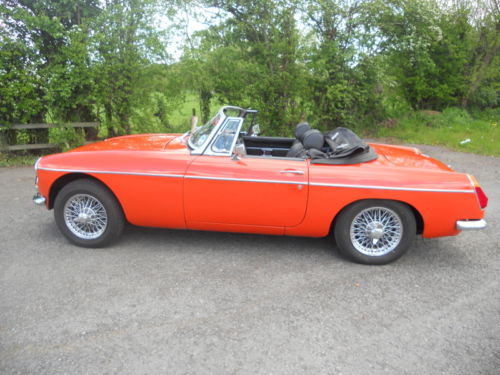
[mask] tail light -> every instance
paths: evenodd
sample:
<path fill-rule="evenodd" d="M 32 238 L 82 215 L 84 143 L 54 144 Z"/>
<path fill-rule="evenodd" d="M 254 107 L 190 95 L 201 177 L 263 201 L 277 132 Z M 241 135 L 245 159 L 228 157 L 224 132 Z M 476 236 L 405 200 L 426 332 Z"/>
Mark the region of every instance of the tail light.
<path fill-rule="evenodd" d="M 483 190 L 474 176 L 470 175 L 469 176 L 471 181 L 474 187 L 475 191 L 479 204 L 481 208 L 482 209 L 486 208 L 488 203 L 488 198 Z"/>
<path fill-rule="evenodd" d="M 486 207 L 488 203 L 488 198 L 480 186 L 475 186 L 475 190 L 481 209 L 487 208 Z"/>

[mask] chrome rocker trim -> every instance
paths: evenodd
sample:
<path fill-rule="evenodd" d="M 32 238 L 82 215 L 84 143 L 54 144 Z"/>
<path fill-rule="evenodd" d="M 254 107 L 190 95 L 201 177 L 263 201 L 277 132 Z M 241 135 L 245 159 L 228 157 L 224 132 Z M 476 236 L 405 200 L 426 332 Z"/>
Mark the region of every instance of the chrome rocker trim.
<path fill-rule="evenodd" d="M 479 230 L 483 229 L 487 227 L 487 222 L 483 219 L 479 219 L 481 220 L 467 220 L 457 221 L 456 224 L 456 229 L 461 231 L 466 230 Z"/>

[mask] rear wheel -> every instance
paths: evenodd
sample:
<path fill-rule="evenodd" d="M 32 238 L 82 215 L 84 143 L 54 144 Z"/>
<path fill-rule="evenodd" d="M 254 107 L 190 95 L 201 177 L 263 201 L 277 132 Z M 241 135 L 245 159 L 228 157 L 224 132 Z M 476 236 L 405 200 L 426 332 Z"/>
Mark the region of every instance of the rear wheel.
<path fill-rule="evenodd" d="M 410 208 L 403 203 L 386 200 L 365 200 L 353 204 L 342 211 L 336 219 L 334 229 L 334 237 L 341 253 L 359 263 L 368 264 L 386 264 L 397 259 L 405 253 L 411 245 L 416 235 L 416 220 Z"/>
<path fill-rule="evenodd" d="M 124 216 L 120 206 L 113 194 L 104 186 L 100 183 L 96 181 L 88 179 L 80 179 L 72 182 L 63 187 L 56 198 L 54 206 L 54 214 L 56 222 L 60 230 L 69 241 L 79 246 L 88 247 L 102 247 L 107 245 L 119 238 L 123 230 L 125 222 Z"/>

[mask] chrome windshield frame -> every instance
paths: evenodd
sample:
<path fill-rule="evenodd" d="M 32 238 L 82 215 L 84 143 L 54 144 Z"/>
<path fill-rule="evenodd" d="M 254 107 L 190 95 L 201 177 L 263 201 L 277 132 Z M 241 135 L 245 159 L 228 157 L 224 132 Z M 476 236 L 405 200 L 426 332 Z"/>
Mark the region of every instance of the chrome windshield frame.
<path fill-rule="evenodd" d="M 241 129 L 244 119 L 241 117 L 226 117 L 223 126 L 221 126 L 212 138 L 208 146 L 205 150 L 203 154 L 205 155 L 218 156 L 231 156 L 232 153 L 238 138 L 239 133 Z M 217 142 L 217 138 L 225 131 L 227 126 L 231 121 L 238 121 L 237 129 L 235 131 L 229 150 L 225 151 L 217 151 L 213 149 L 215 142 Z"/>
<path fill-rule="evenodd" d="M 190 139 L 186 142 L 191 150 L 191 155 L 203 155 L 208 147 L 219 133 L 229 117 L 225 112 L 229 110 L 238 111 L 238 115 L 233 117 L 244 118 L 247 113 L 252 113 L 254 110 L 248 110 L 240 107 L 232 106 L 224 106 L 211 118 L 211 122 L 215 117 L 219 116 L 220 119 L 217 125 L 213 126 L 213 128 L 207 138 L 200 146 L 196 147 L 192 144 Z"/>

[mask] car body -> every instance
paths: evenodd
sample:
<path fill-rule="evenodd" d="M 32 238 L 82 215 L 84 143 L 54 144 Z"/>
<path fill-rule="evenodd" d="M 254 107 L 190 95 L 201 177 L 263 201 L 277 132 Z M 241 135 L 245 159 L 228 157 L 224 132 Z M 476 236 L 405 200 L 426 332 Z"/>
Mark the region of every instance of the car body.
<path fill-rule="evenodd" d="M 485 228 L 484 216 L 487 198 L 472 175 L 456 172 L 441 162 L 423 154 L 416 148 L 371 143 L 368 147 L 377 154 L 374 160 L 351 164 L 317 164 L 309 157 L 286 157 L 287 153 L 296 140 L 282 137 L 262 137 L 249 134 L 255 127 L 253 119 L 248 133 L 241 130 L 257 112 L 226 105 L 209 122 L 195 131 L 182 134 L 149 134 L 122 136 L 83 146 L 67 152 L 42 157 L 36 162 L 37 190 L 34 202 L 54 209 L 59 227 L 69 240 L 81 246 L 104 246 L 119 236 L 125 221 L 138 226 L 296 236 L 317 237 L 327 236 L 333 231 L 342 252 L 360 263 L 383 264 L 398 258 L 410 245 L 399 243 L 420 233 L 425 238 L 457 235 L 461 230 Z M 384 230 L 397 232 L 396 245 L 387 243 L 384 249 L 369 250 L 391 237 Z M 111 215 L 121 224 L 114 225 Z M 104 210 L 100 218 L 97 210 Z M 405 249 L 394 251 L 400 245 Z M 339 244 L 341 236 L 345 244 Z M 368 248 L 362 244 L 368 240 Z"/>

